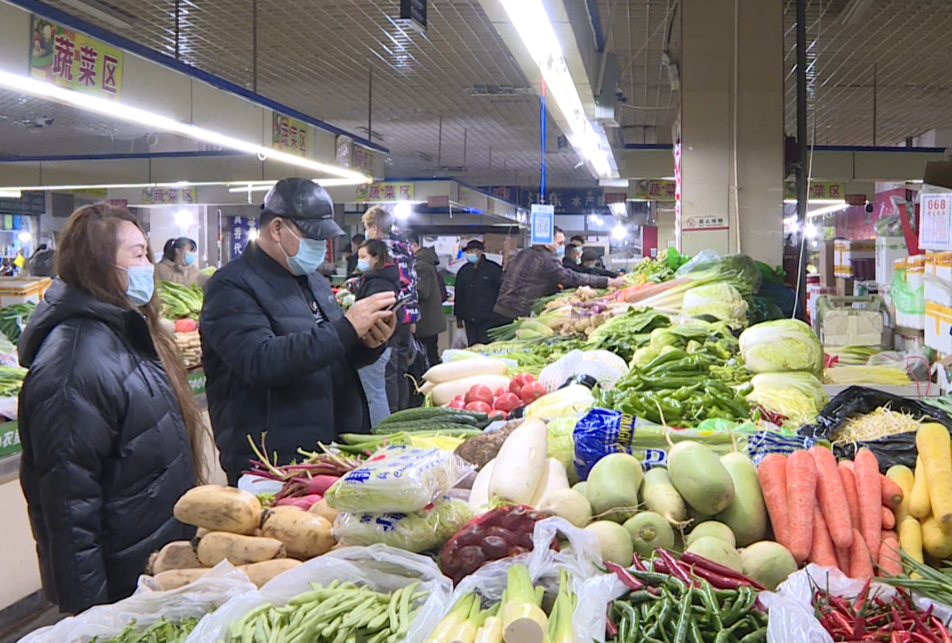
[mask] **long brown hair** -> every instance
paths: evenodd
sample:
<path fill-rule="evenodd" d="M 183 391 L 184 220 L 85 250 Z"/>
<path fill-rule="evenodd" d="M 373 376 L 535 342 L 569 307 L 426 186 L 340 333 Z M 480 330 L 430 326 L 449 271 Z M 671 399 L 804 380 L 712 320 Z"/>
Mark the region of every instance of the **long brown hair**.
<path fill-rule="evenodd" d="M 58 239 L 56 264 L 58 277 L 68 284 L 85 292 L 98 300 L 123 308 L 130 307 L 121 278 L 115 265 L 119 244 L 118 235 L 121 224 L 125 222 L 134 224 L 147 239 L 146 233 L 136 219 L 127 209 L 103 203 L 82 206 L 70 216 Z M 207 479 L 207 469 L 203 456 L 203 440 L 208 431 L 187 380 L 185 367 L 179 351 L 171 335 L 161 324 L 158 296 L 153 296 L 149 303 L 139 308 L 146 320 L 157 352 L 176 396 L 189 438 L 196 477 L 201 485 Z M 147 243 L 146 250 L 149 261 L 154 264 L 153 254 Z"/>

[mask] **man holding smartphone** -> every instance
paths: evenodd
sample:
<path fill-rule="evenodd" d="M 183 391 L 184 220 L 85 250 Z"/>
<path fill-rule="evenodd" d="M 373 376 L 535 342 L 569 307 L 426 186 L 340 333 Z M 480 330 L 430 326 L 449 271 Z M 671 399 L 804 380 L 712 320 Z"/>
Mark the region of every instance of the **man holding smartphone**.
<path fill-rule="evenodd" d="M 398 321 L 391 307 L 397 299 L 392 292 L 375 294 L 357 302 L 344 315 L 325 279 L 316 271 L 326 257 L 327 240 L 344 234 L 333 218 L 333 202 L 325 191 L 311 180 L 292 178 L 279 181 L 265 197 L 256 241 L 249 243 L 243 254 L 216 272 L 207 286 L 200 324 L 210 417 L 224 470 L 233 486 L 253 455 L 247 436 L 258 443 L 267 431 L 266 449 L 284 463 L 296 457 L 298 448 L 315 449 L 317 442 L 330 443 L 339 433 L 368 432 L 370 425 L 369 407 L 355 369 L 372 363 L 381 355 Z"/>

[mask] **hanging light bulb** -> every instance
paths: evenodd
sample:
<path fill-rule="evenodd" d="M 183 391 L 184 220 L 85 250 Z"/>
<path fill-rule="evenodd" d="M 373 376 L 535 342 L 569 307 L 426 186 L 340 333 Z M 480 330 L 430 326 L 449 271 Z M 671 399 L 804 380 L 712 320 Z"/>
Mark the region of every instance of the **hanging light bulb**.
<path fill-rule="evenodd" d="M 612 237 L 617 240 L 621 240 L 626 238 L 627 234 L 626 228 L 623 225 L 619 224 L 612 229 Z"/>

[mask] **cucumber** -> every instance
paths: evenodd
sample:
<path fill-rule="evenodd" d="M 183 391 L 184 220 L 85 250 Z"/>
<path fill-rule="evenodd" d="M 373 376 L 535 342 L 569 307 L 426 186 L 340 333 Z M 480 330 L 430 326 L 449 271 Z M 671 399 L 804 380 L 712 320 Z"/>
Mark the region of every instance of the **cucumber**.
<path fill-rule="evenodd" d="M 391 415 L 380 423 L 380 425 L 422 421 L 433 419 L 446 419 L 452 417 L 454 421 L 464 422 L 472 424 L 478 424 L 482 422 L 488 422 L 487 414 L 461 410 L 438 407 L 434 408 L 418 408 L 402 410 Z"/>
<path fill-rule="evenodd" d="M 462 431 L 460 430 L 471 432 L 475 435 L 481 433 L 481 430 L 474 426 L 469 424 L 463 424 L 451 421 L 435 419 L 433 420 L 418 422 L 409 422 L 390 424 L 380 424 L 371 431 L 375 435 L 385 435 L 404 432 L 411 433 L 415 433 L 425 431 L 438 431 L 443 432 Z"/>

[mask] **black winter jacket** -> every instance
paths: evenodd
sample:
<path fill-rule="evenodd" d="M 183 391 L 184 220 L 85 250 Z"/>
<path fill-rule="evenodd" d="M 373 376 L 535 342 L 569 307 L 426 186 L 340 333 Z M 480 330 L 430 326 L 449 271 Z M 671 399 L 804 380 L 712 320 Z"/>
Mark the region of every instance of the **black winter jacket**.
<path fill-rule="evenodd" d="M 422 338 L 429 337 L 443 333 L 447 329 L 446 318 L 442 306 L 442 297 L 438 275 L 436 266 L 440 263 L 438 257 L 433 249 L 429 247 L 421 247 L 416 256 L 416 264 L 418 279 L 418 292 L 420 313 L 416 328 L 416 336 Z"/>
<path fill-rule="evenodd" d="M 461 267 L 456 276 L 454 315 L 459 319 L 472 322 L 483 322 L 491 320 L 495 317 L 493 312 L 503 279 L 503 272 L 501 266 L 483 256 L 480 262 L 473 264 L 468 263 Z"/>
<path fill-rule="evenodd" d="M 360 300 L 378 293 L 387 292 L 399 293 L 400 287 L 400 274 L 399 267 L 394 263 L 388 263 L 380 269 L 373 269 L 362 273 L 359 279 L 355 296 L 355 300 Z"/>
<path fill-rule="evenodd" d="M 44 592 L 63 612 L 76 613 L 94 605 L 116 601 L 131 595 L 150 555 L 169 542 L 193 537 L 195 531 L 173 519 L 173 505 L 195 482 L 191 451 L 176 397 L 158 357 L 144 317 L 137 310 L 118 308 L 57 280 L 33 314 L 19 344 L 20 362 L 30 369 L 19 397 L 19 428 L 23 449 L 20 476 L 36 541 Z"/>
<path fill-rule="evenodd" d="M 278 452 L 279 462 L 286 463 L 298 456 L 297 448 L 316 449 L 317 442 L 329 443 L 340 433 L 369 432 L 370 423 L 366 400 L 355 369 L 374 362 L 386 347 L 368 349 L 342 312 L 326 280 L 315 272 L 307 277 L 295 277 L 251 242 L 242 255 L 215 273 L 207 286 L 200 324 L 209 411 L 223 469 L 234 484 L 253 456 L 247 436 L 259 444 L 262 432 L 267 432 L 267 451 Z M 317 306 L 322 321 L 317 322 L 311 303 Z"/>

